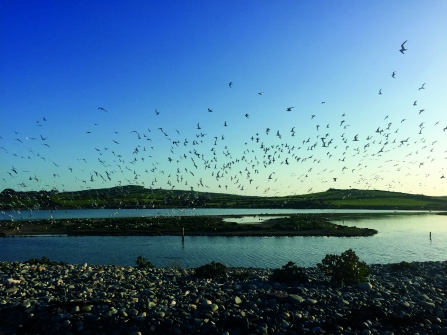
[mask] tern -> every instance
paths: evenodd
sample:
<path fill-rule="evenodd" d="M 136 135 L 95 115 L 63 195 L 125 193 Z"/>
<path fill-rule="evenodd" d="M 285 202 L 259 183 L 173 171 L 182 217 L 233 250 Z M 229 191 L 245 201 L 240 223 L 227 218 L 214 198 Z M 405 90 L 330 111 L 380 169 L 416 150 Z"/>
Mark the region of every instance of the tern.
<path fill-rule="evenodd" d="M 399 50 L 403 55 L 405 50 L 406 52 L 407 50 L 404 46 L 407 41 L 407 40 L 401 44 L 401 49 Z"/>

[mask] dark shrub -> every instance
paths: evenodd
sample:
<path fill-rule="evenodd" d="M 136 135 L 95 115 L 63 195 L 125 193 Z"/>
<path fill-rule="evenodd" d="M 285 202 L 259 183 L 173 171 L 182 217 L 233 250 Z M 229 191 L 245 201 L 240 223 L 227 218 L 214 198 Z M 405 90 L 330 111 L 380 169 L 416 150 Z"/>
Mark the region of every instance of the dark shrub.
<path fill-rule="evenodd" d="M 226 266 L 221 263 L 212 261 L 211 263 L 195 268 L 195 274 L 197 277 L 208 278 L 213 278 L 226 277 L 226 270 L 227 270 Z"/>
<path fill-rule="evenodd" d="M 154 265 L 145 258 L 141 256 L 138 256 L 136 263 L 139 268 L 155 268 L 156 266 Z"/>
<path fill-rule="evenodd" d="M 25 262 L 31 265 L 65 265 L 68 263 L 64 262 L 52 261 L 48 258 L 44 256 L 40 259 L 36 258 L 33 258 Z"/>
<path fill-rule="evenodd" d="M 297 267 L 294 262 L 289 261 L 288 263 L 281 268 L 275 269 L 269 279 L 272 281 L 284 283 L 304 283 L 309 281 L 308 275 L 303 272 L 303 268 Z"/>
<path fill-rule="evenodd" d="M 331 276 L 333 281 L 340 282 L 350 285 L 351 284 L 356 284 L 365 281 L 365 278 L 369 273 L 365 262 L 359 261 L 358 257 L 352 249 L 348 249 L 348 250 L 341 254 L 340 256 L 338 255 L 327 254 L 321 263 L 317 263 L 317 267 L 321 270 L 327 275 Z"/>

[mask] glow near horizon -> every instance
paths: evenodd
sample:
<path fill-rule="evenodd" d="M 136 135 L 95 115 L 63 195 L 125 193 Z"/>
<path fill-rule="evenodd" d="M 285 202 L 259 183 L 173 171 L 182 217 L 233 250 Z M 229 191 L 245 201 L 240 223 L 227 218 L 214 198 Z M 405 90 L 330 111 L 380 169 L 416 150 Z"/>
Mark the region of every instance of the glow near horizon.
<path fill-rule="evenodd" d="M 446 4 L 442 1 L 424 3 L 413 1 L 388 3 L 384 1 L 365 4 L 347 1 L 335 4 L 323 1 L 308 3 L 286 2 L 274 5 L 267 2 L 197 2 L 192 5 L 174 1 L 163 5 L 142 3 L 102 5 L 98 3 L 29 4 L 3 3 L 1 12 L 2 36 L 0 40 L 0 113 L 3 127 L 0 131 L 0 189 L 31 190 L 49 189 L 74 190 L 132 184 L 156 188 L 179 189 L 252 195 L 281 195 L 313 193 L 332 188 L 364 188 L 433 195 L 447 195 L 446 175 L 447 125 L 447 46 L 441 42 L 447 40 Z M 405 56 L 399 52 L 400 44 L 407 39 Z M 325 142 L 333 141 L 328 148 L 321 145 L 326 134 Z M 260 147 L 262 142 L 269 150 L 266 154 Z M 377 127 L 385 131 L 376 134 Z"/>

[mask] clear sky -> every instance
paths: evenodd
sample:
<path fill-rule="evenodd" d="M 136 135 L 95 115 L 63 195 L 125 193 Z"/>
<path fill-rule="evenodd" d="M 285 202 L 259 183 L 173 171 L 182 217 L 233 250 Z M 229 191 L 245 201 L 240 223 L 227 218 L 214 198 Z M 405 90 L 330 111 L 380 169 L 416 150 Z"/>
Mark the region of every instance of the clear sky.
<path fill-rule="evenodd" d="M 268 196 L 312 193 L 333 188 L 378 189 L 432 195 L 447 195 L 447 130 L 447 5 L 446 1 L 170 1 L 5 1 L 0 6 L 0 189 L 29 190 L 75 190 L 126 185 Z M 405 40 L 405 53 L 398 51 Z"/>

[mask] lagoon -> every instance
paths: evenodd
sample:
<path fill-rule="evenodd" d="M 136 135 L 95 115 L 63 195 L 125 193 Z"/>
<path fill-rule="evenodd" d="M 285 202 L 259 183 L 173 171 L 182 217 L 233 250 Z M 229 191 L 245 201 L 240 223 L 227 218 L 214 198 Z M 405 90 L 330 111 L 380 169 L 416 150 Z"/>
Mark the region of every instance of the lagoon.
<path fill-rule="evenodd" d="M 24 261 L 34 257 L 40 258 L 44 256 L 54 260 L 79 264 L 83 263 L 98 264 L 134 265 L 139 254 L 158 266 L 176 265 L 190 268 L 214 261 L 220 262 L 228 266 L 243 267 L 277 268 L 292 260 L 299 266 L 314 266 L 323 259 L 326 254 L 339 254 L 351 247 L 361 259 L 368 263 L 394 263 L 404 261 L 443 261 L 447 259 L 447 216 L 427 212 L 410 215 L 391 211 L 387 214 L 369 215 L 351 216 L 334 216 L 333 222 L 353 226 L 377 229 L 379 234 L 369 237 L 253 237 L 186 236 L 183 241 L 180 236 L 140 236 L 118 237 L 113 236 L 53 237 L 48 236 L 4 238 L 0 239 L 0 261 Z M 278 211 L 273 209 L 270 214 L 292 213 L 293 210 Z M 270 210 L 260 209 L 258 214 L 266 213 Z M 239 214 L 233 211 L 219 215 Z M 250 215 L 258 215 L 251 210 Z"/>
<path fill-rule="evenodd" d="M 114 217 L 121 218 L 132 217 L 169 216 L 220 215 L 218 216 L 237 215 L 260 215 L 264 214 L 275 215 L 300 213 L 307 214 L 376 214 L 412 214 L 427 213 L 430 211 L 380 210 L 346 209 L 277 209 L 235 208 L 175 208 L 171 209 L 85 209 L 63 210 L 16 210 L 0 211 L 0 220 L 34 220 L 58 219 L 87 218 L 107 218 Z"/>

